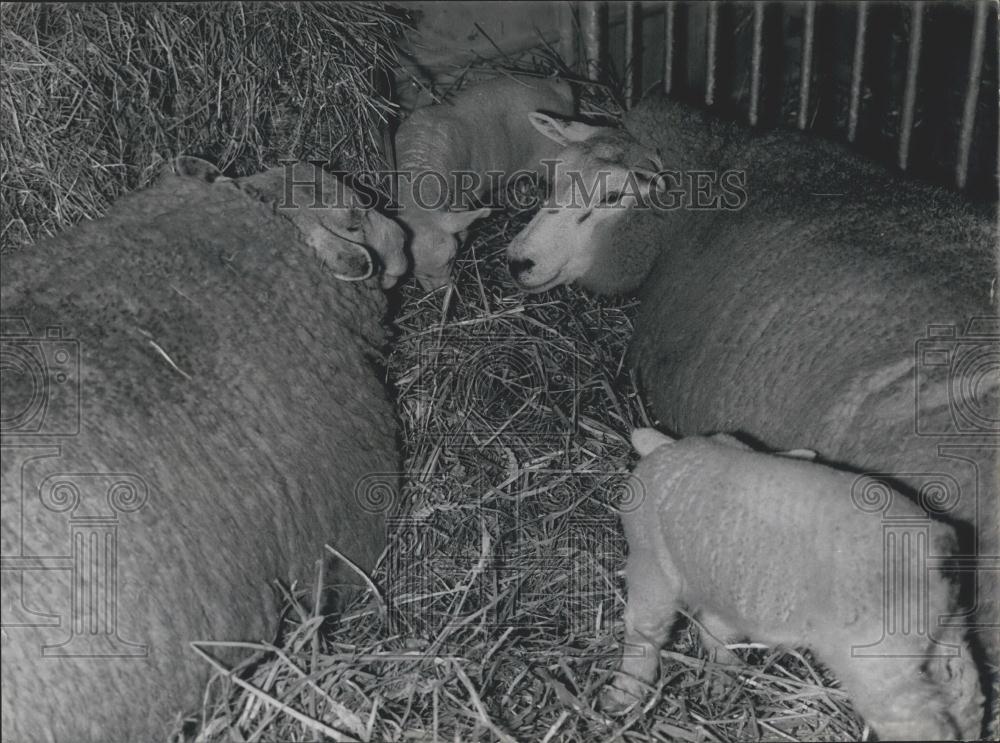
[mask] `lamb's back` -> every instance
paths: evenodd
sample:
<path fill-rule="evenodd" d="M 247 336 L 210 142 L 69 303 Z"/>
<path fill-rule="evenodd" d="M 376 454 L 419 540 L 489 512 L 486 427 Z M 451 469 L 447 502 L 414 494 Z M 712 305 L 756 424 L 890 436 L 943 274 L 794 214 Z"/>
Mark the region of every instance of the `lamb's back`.
<path fill-rule="evenodd" d="M 574 112 L 573 92 L 567 83 L 557 80 L 500 78 L 475 85 L 460 91 L 449 101 L 419 109 L 400 125 L 395 140 L 400 169 L 469 170 L 481 173 L 491 170 L 509 172 L 523 168 L 535 170 L 541 157 L 554 157 L 560 149 L 558 145 L 534 130 L 528 119 L 528 113 L 538 110 L 570 115 Z"/>
<path fill-rule="evenodd" d="M 884 586 L 882 527 L 881 514 L 862 511 L 851 496 L 870 482 L 811 462 L 734 449 L 703 439 L 688 439 L 661 448 L 641 461 L 634 472 L 645 486 L 646 500 L 634 515 L 626 516 L 627 531 L 659 529 L 663 539 L 646 541 L 663 545 L 683 584 L 683 600 L 692 607 L 708 609 L 752 637 L 779 642 L 805 642 L 822 626 L 834 631 L 853 625 L 861 618 L 880 616 Z M 901 498 L 891 506 L 894 517 L 925 518 L 921 509 Z"/>

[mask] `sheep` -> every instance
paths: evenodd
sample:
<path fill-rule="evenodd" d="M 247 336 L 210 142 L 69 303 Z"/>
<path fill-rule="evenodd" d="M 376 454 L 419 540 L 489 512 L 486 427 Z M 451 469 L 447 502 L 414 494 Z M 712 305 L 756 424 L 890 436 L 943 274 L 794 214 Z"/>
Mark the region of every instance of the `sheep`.
<path fill-rule="evenodd" d="M 231 182 L 188 162 L 153 186 L 120 199 L 107 216 L 2 258 L 3 356 L 3 587 L 2 724 L 3 740 L 87 742 L 161 740 L 180 714 L 197 705 L 211 668 L 188 647 L 197 640 L 271 641 L 277 622 L 272 582 L 311 581 L 327 543 L 361 569 L 372 570 L 385 542 L 383 516 L 399 467 L 393 409 L 371 366 L 384 344 L 385 297 L 374 282 L 337 282 L 325 262 L 346 278 L 359 279 L 373 272 L 372 249 L 390 266 L 400 265 L 404 233 L 386 217 L 357 207 L 354 194 L 314 166 L 298 165 Z M 338 560 L 327 573 L 329 584 L 362 583 L 355 569 Z M 348 596 L 332 592 L 320 610 L 333 609 Z"/>
<path fill-rule="evenodd" d="M 985 208 L 948 191 L 897 177 L 838 144 L 787 130 L 751 131 L 675 101 L 653 97 L 626 114 L 623 130 L 531 114 L 532 123 L 564 146 L 551 198 L 508 247 L 509 268 L 517 284 L 530 293 L 570 282 L 600 294 L 637 292 L 640 300 L 629 357 L 639 384 L 664 429 L 683 436 L 726 431 L 742 434 L 769 451 L 807 446 L 829 464 L 891 476 L 900 490 L 958 525 L 960 551 L 978 559 L 975 644 L 984 648 L 990 665 L 998 664 L 998 518 L 997 405 L 1000 388 L 997 372 L 996 235 L 995 205 Z M 557 208 L 572 201 L 575 172 L 578 208 Z M 601 176 L 607 187 L 590 194 Z"/>
<path fill-rule="evenodd" d="M 948 556 L 954 545 L 954 531 L 944 523 L 930 523 L 920 508 L 883 485 L 806 460 L 757 452 L 725 435 L 674 440 L 653 429 L 635 429 L 631 441 L 642 457 L 633 471 L 642 500 L 621 514 L 629 548 L 627 567 L 626 648 L 614 686 L 607 687 L 602 702 L 611 711 L 642 697 L 644 685 L 654 681 L 661 648 L 681 605 L 699 614 L 706 646 L 721 651 L 721 644 L 743 636 L 777 645 L 809 647 L 834 672 L 857 709 L 883 740 L 945 740 L 978 738 L 984 712 L 979 677 L 959 625 L 938 630 L 938 617 L 958 613 L 953 583 L 885 536 L 883 529 L 892 523 L 913 539 L 913 549 L 926 537 L 930 556 Z M 883 619 L 889 613 L 913 621 L 885 635 Z M 924 569 L 905 587 L 897 581 L 915 564 Z"/>
<path fill-rule="evenodd" d="M 489 207 L 452 212 L 447 207 L 459 198 L 459 190 L 465 188 L 457 174 L 468 173 L 478 180 L 468 192 L 478 199 L 488 194 L 493 183 L 488 174 L 492 172 L 510 178 L 520 171 L 544 174 L 542 160 L 555 154 L 559 148 L 549 139 L 538 134 L 524 118 L 527 113 L 539 109 L 568 115 L 574 112 L 574 98 L 569 84 L 556 80 L 504 77 L 470 86 L 457 93 L 451 101 L 418 109 L 399 126 L 395 136 L 396 163 L 402 176 L 399 186 L 400 219 L 411 233 L 411 250 L 415 276 L 426 291 L 448 284 L 451 265 L 457 250 L 456 236 L 476 220 L 489 215 Z M 444 203 L 445 208 L 435 208 L 436 202 Z"/>

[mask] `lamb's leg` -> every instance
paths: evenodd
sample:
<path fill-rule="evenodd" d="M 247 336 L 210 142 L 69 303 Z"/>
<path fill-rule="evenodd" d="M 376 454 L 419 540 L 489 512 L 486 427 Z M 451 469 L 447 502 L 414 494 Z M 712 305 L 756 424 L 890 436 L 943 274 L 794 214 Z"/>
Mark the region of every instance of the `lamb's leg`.
<path fill-rule="evenodd" d="M 744 662 L 732 651 L 725 647 L 727 643 L 735 641 L 740 638 L 739 634 L 719 616 L 705 611 L 698 619 L 703 631 L 700 634 L 701 641 L 710 662 L 735 669 Z M 735 678 L 718 669 L 712 669 L 710 688 L 711 696 L 722 697 L 730 693 L 738 685 Z"/>
<path fill-rule="evenodd" d="M 851 658 L 846 654 L 823 658 L 837 676 L 859 714 L 869 723 L 881 740 L 953 740 L 978 738 L 981 721 L 982 696 L 978 686 L 978 675 L 967 653 L 962 658 L 931 658 L 890 656 L 875 658 Z"/>
<path fill-rule="evenodd" d="M 616 709 L 642 700 L 646 694 L 643 684 L 650 684 L 655 680 L 659 664 L 659 650 L 667 640 L 678 609 L 678 595 L 679 583 L 676 578 L 668 573 L 669 567 L 662 564 L 665 557 L 649 550 L 635 550 L 630 553 L 626 568 L 628 599 L 625 615 L 625 646 L 619 671 L 613 684 L 606 689 L 602 698 L 602 705 L 607 709 Z"/>
<path fill-rule="evenodd" d="M 739 636 L 731 626 L 718 616 L 707 611 L 697 618 L 704 631 L 699 634 L 710 661 L 723 665 L 734 666 L 742 664 L 742 660 L 733 652 L 725 647 L 726 644 L 737 640 Z"/>
<path fill-rule="evenodd" d="M 924 665 L 924 671 L 936 686 L 940 695 L 945 701 L 945 705 L 954 724 L 959 731 L 961 739 L 966 740 L 978 739 L 983 735 L 985 700 L 979 671 L 972 657 L 971 651 L 966 643 L 961 642 L 961 654 L 957 657 L 936 659 Z"/>

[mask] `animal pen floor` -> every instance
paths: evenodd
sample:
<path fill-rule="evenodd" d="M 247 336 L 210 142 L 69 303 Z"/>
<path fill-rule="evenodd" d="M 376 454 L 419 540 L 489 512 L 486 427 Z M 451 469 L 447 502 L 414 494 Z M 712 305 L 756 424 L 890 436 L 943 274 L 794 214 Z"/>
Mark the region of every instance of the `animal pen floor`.
<path fill-rule="evenodd" d="M 650 424 L 627 371 L 626 356 L 636 301 L 597 299 L 567 287 L 529 298 L 516 290 L 505 269 L 504 247 L 531 215 L 508 210 L 475 225 L 455 267 L 455 288 L 426 295 L 410 280 L 402 289 L 394 323 L 398 331 L 386 362 L 387 381 L 395 387 L 404 440 L 405 474 L 401 501 L 389 530 L 390 545 L 373 579 L 376 587 L 357 600 L 342 619 L 308 612 L 292 596 L 280 648 L 259 647 L 247 663 L 254 670 L 236 683 L 217 678 L 205 700 L 203 740 L 405 740 L 448 741 L 859 740 L 866 732 L 834 682 L 806 656 L 749 647 L 737 651 L 748 663 L 735 673 L 708 662 L 690 626 L 679 627 L 665 655 L 656 694 L 644 705 L 621 717 L 609 718 L 596 709 L 597 694 L 618 662 L 623 607 L 624 543 L 612 503 L 625 508 L 637 494 L 626 472 L 633 459 L 627 436 L 633 427 Z M 361 496 L 382 503 L 386 494 L 376 478 L 362 486 Z"/>
<path fill-rule="evenodd" d="M 398 290 L 391 318 L 396 331 L 384 364 L 385 383 L 395 390 L 405 467 L 401 497 L 390 509 L 389 546 L 366 591 L 342 613 L 327 615 L 311 599 L 324 579 L 288 590 L 281 636 L 237 645 L 247 660 L 232 669 L 210 659 L 223 643 L 199 643 L 204 662 L 218 668 L 195 718 L 199 741 L 660 741 L 856 741 L 868 734 L 834 680 L 806 655 L 752 646 L 735 649 L 747 663 L 735 671 L 709 662 L 689 622 L 682 623 L 661 655 L 661 677 L 645 705 L 617 718 L 597 710 L 597 695 L 617 665 L 621 650 L 625 547 L 613 504 L 624 508 L 637 496 L 626 473 L 634 458 L 627 436 L 633 427 L 650 424 L 625 363 L 637 302 L 592 297 L 568 287 L 526 297 L 509 280 L 503 250 L 531 214 L 507 210 L 475 224 L 454 268 L 455 291 L 425 295 L 411 280 Z M 397 24 L 370 4 L 244 4 L 239 14 L 214 4 L 75 6 L 7 3 L 3 20 L 20 34 L 7 34 L 6 83 L 23 94 L 4 96 L 5 115 L 13 122 L 2 141 L 5 159 L 17 167 L 6 174 L 2 205 L 14 216 L 0 232 L 0 248 L 100 215 L 119 194 L 148 183 L 162 165 L 157 154 L 184 147 L 241 176 L 290 151 L 324 157 L 344 142 L 352 168 L 373 150 L 384 101 L 364 101 L 372 49 L 391 68 Z M 386 503 L 385 473 L 376 473 L 358 492 L 374 504 Z M 322 88 L 340 92 L 344 101 L 311 95 Z M 347 27 L 356 44 L 330 44 Z M 285 79 L 288 89 L 272 95 L 269 83 Z"/>

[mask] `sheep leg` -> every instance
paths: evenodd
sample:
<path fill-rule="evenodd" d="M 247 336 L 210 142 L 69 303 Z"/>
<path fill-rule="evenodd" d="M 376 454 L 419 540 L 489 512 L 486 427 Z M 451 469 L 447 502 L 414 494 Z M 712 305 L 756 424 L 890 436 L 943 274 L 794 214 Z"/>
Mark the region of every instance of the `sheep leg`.
<path fill-rule="evenodd" d="M 705 612 L 697 618 L 703 630 L 700 635 L 702 643 L 711 662 L 729 666 L 734 666 L 742 664 L 742 660 L 732 651 L 726 648 L 726 644 L 738 639 L 738 635 L 729 624 L 716 614 Z"/>
<path fill-rule="evenodd" d="M 645 686 L 655 681 L 659 663 L 659 650 L 667 640 L 679 607 L 679 581 L 664 569 L 665 556 L 651 550 L 636 549 L 630 553 L 626 568 L 628 591 L 628 601 L 625 613 L 625 645 L 618 675 L 612 686 L 605 690 L 601 705 L 608 709 L 620 708 L 643 699 L 646 694 Z"/>
<path fill-rule="evenodd" d="M 837 676 L 857 711 L 871 726 L 881 740 L 956 740 L 979 737 L 981 720 L 981 695 L 974 666 L 966 653 L 964 658 L 926 658 L 891 655 L 875 658 L 851 658 L 845 655 L 824 659 Z"/>
<path fill-rule="evenodd" d="M 730 625 L 717 615 L 709 612 L 705 612 L 697 618 L 703 631 L 700 633 L 701 641 L 710 662 L 726 667 L 726 670 L 735 668 L 743 663 L 742 659 L 732 651 L 726 648 L 726 644 L 739 638 L 738 634 Z M 722 670 L 717 668 L 711 673 L 710 692 L 712 696 L 719 697 L 727 696 L 737 685 L 736 680 Z"/>

